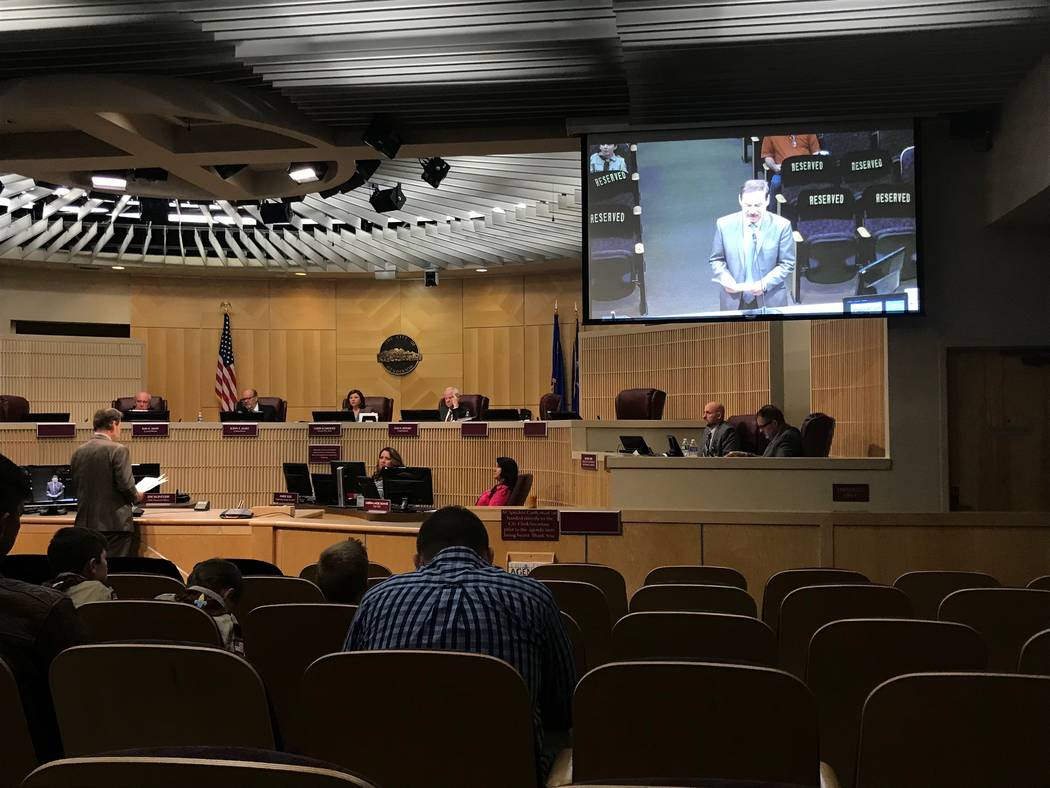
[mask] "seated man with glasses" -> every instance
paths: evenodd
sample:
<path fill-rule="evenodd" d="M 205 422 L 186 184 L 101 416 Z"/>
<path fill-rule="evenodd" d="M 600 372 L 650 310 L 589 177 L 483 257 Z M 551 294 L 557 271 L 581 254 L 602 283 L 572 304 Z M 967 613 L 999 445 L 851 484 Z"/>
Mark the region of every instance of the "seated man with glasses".
<path fill-rule="evenodd" d="M 768 404 L 758 410 L 755 417 L 756 430 L 767 439 L 768 443 L 762 455 L 764 457 L 803 457 L 802 439 L 800 431 L 796 428 L 787 424 L 782 411 L 774 405 Z M 730 457 L 757 456 L 749 452 L 733 451 L 724 456 Z"/>
<path fill-rule="evenodd" d="M 242 413 L 253 413 L 258 414 L 260 421 L 269 422 L 277 421 L 277 416 L 276 409 L 270 405 L 260 404 L 257 390 L 253 388 L 248 388 L 243 391 L 236 407 L 236 411 Z"/>

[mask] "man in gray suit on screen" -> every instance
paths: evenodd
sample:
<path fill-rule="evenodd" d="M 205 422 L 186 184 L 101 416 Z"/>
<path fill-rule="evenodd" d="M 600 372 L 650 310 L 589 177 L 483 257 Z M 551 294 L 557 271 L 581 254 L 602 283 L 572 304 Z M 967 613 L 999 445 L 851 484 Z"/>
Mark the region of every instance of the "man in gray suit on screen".
<path fill-rule="evenodd" d="M 796 252 L 790 222 L 780 216 L 767 211 L 769 200 L 768 186 L 764 180 L 747 180 L 739 194 L 740 211 L 718 219 L 709 261 L 716 281 L 722 288 L 720 295 L 720 310 L 749 310 L 767 307 L 782 307 L 790 304 L 787 285 L 796 263 Z"/>

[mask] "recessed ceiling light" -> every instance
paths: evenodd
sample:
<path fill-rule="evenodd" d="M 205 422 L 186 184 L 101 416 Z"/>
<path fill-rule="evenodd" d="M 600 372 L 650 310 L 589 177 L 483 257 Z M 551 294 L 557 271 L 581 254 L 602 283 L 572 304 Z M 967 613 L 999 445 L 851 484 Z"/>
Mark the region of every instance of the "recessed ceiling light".
<path fill-rule="evenodd" d="M 308 274 L 305 272 L 301 271 L 298 271 L 294 272 L 294 275 L 299 276 L 305 276 Z"/>
<path fill-rule="evenodd" d="M 112 270 L 120 271 L 125 270 L 125 266 L 116 265 L 112 265 Z"/>
<path fill-rule="evenodd" d="M 485 273 L 489 270 L 486 268 L 478 268 L 474 270 L 479 273 Z"/>
<path fill-rule="evenodd" d="M 306 163 L 294 163 L 289 166 L 288 173 L 289 177 L 298 184 L 307 183 L 319 181 L 325 175 L 326 167 L 321 164 L 308 162 Z"/>

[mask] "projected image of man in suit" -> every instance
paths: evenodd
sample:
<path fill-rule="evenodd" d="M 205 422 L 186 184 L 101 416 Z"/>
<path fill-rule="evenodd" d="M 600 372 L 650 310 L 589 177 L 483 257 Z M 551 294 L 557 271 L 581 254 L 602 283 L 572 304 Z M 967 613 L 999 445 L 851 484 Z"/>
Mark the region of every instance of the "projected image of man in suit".
<path fill-rule="evenodd" d="M 796 251 L 789 221 L 768 211 L 769 197 L 768 186 L 764 180 L 747 180 L 742 186 L 739 196 L 740 211 L 717 219 L 711 254 L 709 260 L 715 280 L 722 288 L 720 295 L 720 310 L 747 310 L 790 305 L 787 282 L 795 267 Z"/>

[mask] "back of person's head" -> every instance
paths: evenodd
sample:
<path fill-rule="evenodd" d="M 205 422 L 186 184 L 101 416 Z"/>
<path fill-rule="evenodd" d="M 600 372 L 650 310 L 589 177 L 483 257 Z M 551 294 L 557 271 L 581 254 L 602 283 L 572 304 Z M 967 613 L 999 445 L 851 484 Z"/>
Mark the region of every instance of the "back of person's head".
<path fill-rule="evenodd" d="M 317 583 L 328 602 L 348 604 L 357 604 L 367 586 L 368 570 L 368 558 L 364 545 L 357 539 L 351 538 L 326 547 L 320 555 L 317 567 Z"/>
<path fill-rule="evenodd" d="M 514 459 L 507 457 L 496 457 L 496 463 L 500 469 L 501 477 L 504 484 L 513 489 L 516 485 L 519 473 L 518 465 Z"/>
<path fill-rule="evenodd" d="M 774 421 L 784 425 L 785 419 L 783 412 L 777 407 L 771 404 L 766 404 L 757 411 L 757 415 L 762 417 L 765 421 L 769 422 Z"/>
<path fill-rule="evenodd" d="M 465 547 L 469 548 L 485 559 L 491 561 L 492 555 L 485 526 L 477 515 L 462 506 L 446 506 L 434 512 L 421 526 L 417 538 L 417 564 L 427 563 L 435 557 L 440 551 L 449 547 Z"/>
<path fill-rule="evenodd" d="M 106 539 L 98 532 L 82 527 L 64 527 L 55 532 L 48 546 L 47 555 L 52 573 L 56 576 L 63 573 L 72 573 L 79 574 L 90 579 L 105 580 L 107 573 L 103 556 L 107 547 Z"/>
<path fill-rule="evenodd" d="M 25 471 L 5 456 L 0 453 L 0 556 L 6 555 L 13 545 L 18 533 L 22 506 L 31 491 L 30 483 Z"/>
<path fill-rule="evenodd" d="M 194 567 L 187 580 L 187 587 L 194 586 L 206 588 L 223 596 L 232 604 L 238 601 L 241 594 L 243 582 L 241 573 L 237 566 L 229 561 L 219 558 L 212 558 L 198 563 Z"/>
<path fill-rule="evenodd" d="M 113 425 L 121 421 L 122 415 L 120 411 L 113 408 L 105 408 L 95 412 L 93 419 L 93 429 L 96 431 L 107 431 L 112 429 Z"/>

